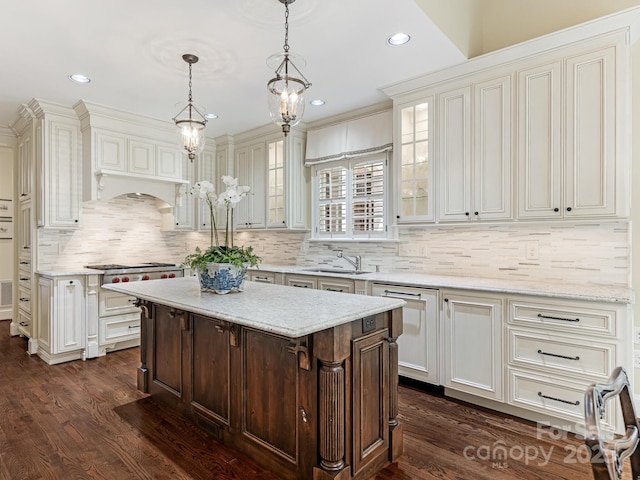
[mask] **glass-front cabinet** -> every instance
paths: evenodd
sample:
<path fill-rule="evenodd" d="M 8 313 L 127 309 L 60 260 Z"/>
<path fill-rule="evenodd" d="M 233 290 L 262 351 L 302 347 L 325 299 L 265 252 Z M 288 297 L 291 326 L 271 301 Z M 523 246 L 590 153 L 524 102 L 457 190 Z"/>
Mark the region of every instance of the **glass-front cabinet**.
<path fill-rule="evenodd" d="M 285 156 L 284 151 L 284 140 L 279 140 L 267 143 L 268 155 L 268 196 L 267 200 L 268 208 L 268 227 L 282 227 L 285 223 L 285 192 L 284 177 L 285 173 L 284 160 Z"/>
<path fill-rule="evenodd" d="M 433 146 L 429 133 L 430 125 L 432 125 L 433 97 L 426 96 L 420 99 L 418 103 L 414 102 L 397 106 L 397 121 L 400 128 L 396 140 L 396 151 L 400 155 L 396 175 L 399 180 L 396 184 L 398 185 L 396 209 L 395 215 L 397 223 L 406 223 L 430 221 L 434 221 L 433 182 Z"/>

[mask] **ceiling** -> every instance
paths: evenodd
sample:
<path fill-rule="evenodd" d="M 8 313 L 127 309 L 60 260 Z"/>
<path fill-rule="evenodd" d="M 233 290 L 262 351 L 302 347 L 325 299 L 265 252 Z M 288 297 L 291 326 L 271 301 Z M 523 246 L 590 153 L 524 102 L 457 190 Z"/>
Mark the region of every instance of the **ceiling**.
<path fill-rule="evenodd" d="M 188 91 L 188 65 L 181 59 L 183 53 L 193 53 L 201 58 L 193 67 L 193 100 L 220 117 L 207 123 L 207 136 L 232 135 L 269 123 L 266 98 L 266 83 L 274 74 L 266 65 L 267 56 L 283 51 L 285 6 L 277 0 L 171 0 L 120 0 L 98 1 L 76 0 L 20 0 L 3 2 L 0 20 L 0 58 L 4 64 L 0 92 L 0 126 L 9 126 L 16 120 L 18 107 L 34 97 L 71 106 L 81 100 L 168 121 L 177 113 L 179 103 L 186 103 Z M 306 106 L 304 121 L 310 122 L 387 100 L 380 87 L 464 61 L 465 57 L 412 0 L 298 0 L 290 6 L 289 39 L 291 51 L 305 58 L 308 66 L 302 71 L 312 84 L 306 102 L 319 97 L 327 102 L 323 107 Z M 387 36 L 400 31 L 410 34 L 412 39 L 408 45 L 396 47 L 386 45 Z M 75 84 L 67 78 L 71 73 L 81 73 L 93 79 L 89 85 Z"/>

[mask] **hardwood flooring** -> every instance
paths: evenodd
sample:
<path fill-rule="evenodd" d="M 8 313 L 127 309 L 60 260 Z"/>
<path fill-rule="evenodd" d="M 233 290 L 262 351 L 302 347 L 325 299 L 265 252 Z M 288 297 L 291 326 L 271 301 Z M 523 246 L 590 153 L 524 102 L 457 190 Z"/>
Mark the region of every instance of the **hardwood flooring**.
<path fill-rule="evenodd" d="M 96 479 L 115 480 L 143 479 L 166 480 L 210 479 L 225 480 L 276 480 L 277 476 L 264 471 L 250 459 L 218 443 L 189 421 L 158 404 L 136 389 L 137 348 L 111 353 L 102 358 L 48 366 L 36 356 L 27 356 L 25 338 L 9 337 L 9 321 L 0 321 L 0 480 Z M 557 431 L 539 431 L 535 424 L 401 385 L 399 398 L 400 418 L 404 424 L 404 455 L 397 464 L 390 465 L 376 476 L 375 480 L 446 479 L 481 480 L 517 479 L 528 480 L 590 479 L 591 475 L 581 440 L 570 434 L 563 435 Z"/>

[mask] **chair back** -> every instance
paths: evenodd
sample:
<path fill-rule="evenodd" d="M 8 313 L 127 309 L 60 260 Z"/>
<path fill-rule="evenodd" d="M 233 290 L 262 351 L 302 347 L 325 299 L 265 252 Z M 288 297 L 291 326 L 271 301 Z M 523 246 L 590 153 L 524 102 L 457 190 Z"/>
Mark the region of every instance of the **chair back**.
<path fill-rule="evenodd" d="M 640 441 L 638 420 L 636 416 L 628 377 L 625 370 L 621 367 L 616 367 L 610 377 L 607 383 L 599 383 L 590 385 L 585 392 L 585 421 L 586 425 L 585 442 L 589 452 L 594 480 L 621 480 L 625 460 L 630 459 L 633 480 L 640 480 L 640 449 L 637 448 Z M 607 439 L 605 433 L 601 427 L 601 422 L 605 416 L 608 400 L 615 401 L 616 397 L 620 402 L 625 429 L 624 436 L 609 434 Z"/>

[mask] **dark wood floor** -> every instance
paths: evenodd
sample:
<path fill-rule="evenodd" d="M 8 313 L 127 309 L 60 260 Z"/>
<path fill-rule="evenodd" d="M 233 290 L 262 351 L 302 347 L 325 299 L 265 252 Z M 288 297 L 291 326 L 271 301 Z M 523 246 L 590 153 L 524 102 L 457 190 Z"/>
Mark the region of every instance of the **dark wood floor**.
<path fill-rule="evenodd" d="M 138 348 L 115 352 L 101 358 L 48 366 L 37 357 L 26 355 L 26 339 L 9 336 L 9 321 L 0 321 L 0 480 L 90 479 L 124 480 L 135 479 L 174 480 L 199 479 L 270 480 L 278 478 L 262 470 L 248 458 L 216 442 L 185 419 L 172 413 L 136 390 L 136 368 L 138 364 Z M 539 432 L 534 424 L 403 386 L 400 390 L 400 418 L 405 423 L 404 454 L 399 462 L 388 467 L 374 478 L 378 479 L 467 479 L 472 480 L 495 479 L 591 479 L 581 442 L 572 435 L 556 440 L 557 432 Z"/>

